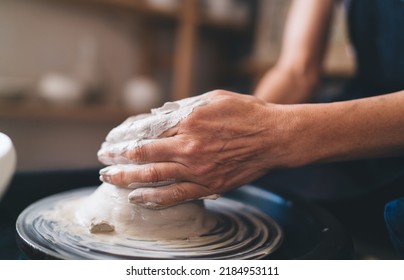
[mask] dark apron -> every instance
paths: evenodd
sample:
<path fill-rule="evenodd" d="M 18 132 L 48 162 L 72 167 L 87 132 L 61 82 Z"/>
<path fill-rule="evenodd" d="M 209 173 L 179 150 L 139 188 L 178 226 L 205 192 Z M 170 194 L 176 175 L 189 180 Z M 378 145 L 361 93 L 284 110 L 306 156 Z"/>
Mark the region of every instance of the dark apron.
<path fill-rule="evenodd" d="M 345 92 L 341 95 L 341 100 L 345 100 L 378 95 L 403 90 L 404 88 L 404 0 L 351 0 L 346 3 L 347 9 L 349 34 L 351 42 L 356 52 L 357 70 L 356 76 L 349 84 Z"/>

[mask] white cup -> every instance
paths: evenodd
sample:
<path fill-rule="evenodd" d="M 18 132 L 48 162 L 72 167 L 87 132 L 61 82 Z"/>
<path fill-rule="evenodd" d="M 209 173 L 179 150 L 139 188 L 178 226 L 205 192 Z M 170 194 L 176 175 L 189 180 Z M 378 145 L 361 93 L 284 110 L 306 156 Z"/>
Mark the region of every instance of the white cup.
<path fill-rule="evenodd" d="M 16 168 L 16 153 L 12 142 L 10 138 L 6 135 L 0 132 L 0 200 L 6 190 L 12 176 Z"/>

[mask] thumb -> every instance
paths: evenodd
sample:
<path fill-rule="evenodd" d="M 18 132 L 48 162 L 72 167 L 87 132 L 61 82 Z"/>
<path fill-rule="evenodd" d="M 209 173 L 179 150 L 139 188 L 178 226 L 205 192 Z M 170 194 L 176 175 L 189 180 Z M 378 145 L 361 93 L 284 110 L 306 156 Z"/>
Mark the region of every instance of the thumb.
<path fill-rule="evenodd" d="M 212 195 L 211 191 L 206 187 L 202 185 L 197 184 L 188 182 L 181 182 L 165 186 L 153 188 L 141 188 L 137 189 L 130 193 L 128 197 L 130 202 L 141 206 L 146 208 L 159 209 L 165 208 L 179 204 L 188 201 L 198 199 Z"/>

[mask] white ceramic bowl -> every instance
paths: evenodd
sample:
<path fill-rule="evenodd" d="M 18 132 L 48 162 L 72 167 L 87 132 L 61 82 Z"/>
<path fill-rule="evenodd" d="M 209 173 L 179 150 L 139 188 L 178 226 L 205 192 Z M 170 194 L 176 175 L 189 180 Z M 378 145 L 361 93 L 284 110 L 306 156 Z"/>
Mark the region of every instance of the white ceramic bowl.
<path fill-rule="evenodd" d="M 15 170 L 16 166 L 16 153 L 14 147 L 10 138 L 6 135 L 0 132 L 0 200 L 4 193 Z"/>

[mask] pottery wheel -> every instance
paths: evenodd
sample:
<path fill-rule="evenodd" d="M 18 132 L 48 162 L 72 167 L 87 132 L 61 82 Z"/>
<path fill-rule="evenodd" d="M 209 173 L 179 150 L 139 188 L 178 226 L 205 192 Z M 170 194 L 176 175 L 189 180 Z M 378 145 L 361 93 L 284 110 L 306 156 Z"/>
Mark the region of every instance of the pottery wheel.
<path fill-rule="evenodd" d="M 52 211 L 58 203 L 62 203 L 90 195 L 96 188 L 84 188 L 57 194 L 40 200 L 26 208 L 18 217 L 16 225 L 18 234 L 26 251 L 33 251 L 40 253 L 48 258 L 67 259 L 261 259 L 274 252 L 282 242 L 282 231 L 278 224 L 269 216 L 256 208 L 228 198 L 220 198 L 213 201 L 205 200 L 205 206 L 207 210 L 217 215 L 220 221 L 217 226 L 208 233 L 202 236 L 180 240 L 141 240 L 128 236 L 124 238 L 115 238 L 106 234 L 94 234 L 84 231 L 79 233 L 73 230 L 74 226 L 71 223 L 49 219 L 44 213 Z"/>

